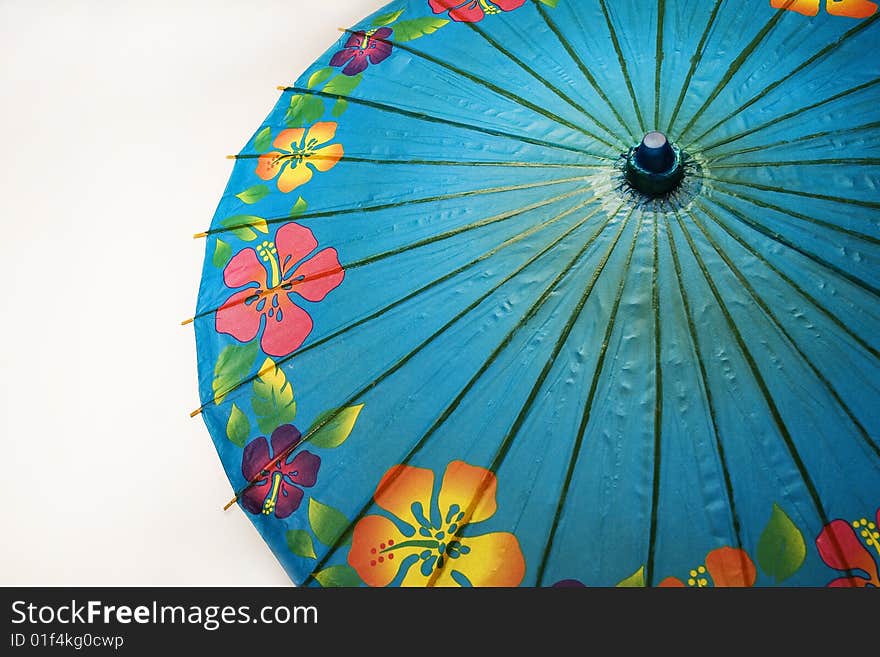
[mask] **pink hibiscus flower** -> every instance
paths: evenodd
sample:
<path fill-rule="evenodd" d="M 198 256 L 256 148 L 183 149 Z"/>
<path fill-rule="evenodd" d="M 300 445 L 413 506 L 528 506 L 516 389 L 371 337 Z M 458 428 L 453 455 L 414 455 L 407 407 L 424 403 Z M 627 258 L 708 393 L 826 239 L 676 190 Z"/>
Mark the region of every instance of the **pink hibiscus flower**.
<path fill-rule="evenodd" d="M 248 444 L 244 449 L 242 463 L 242 473 L 248 482 L 255 481 L 242 495 L 242 506 L 250 513 L 268 515 L 274 513 L 279 520 L 288 517 L 300 506 L 304 493 L 301 487 L 312 487 L 316 482 L 321 458 L 307 451 L 301 451 L 287 464 L 288 458 L 277 458 L 283 454 L 287 454 L 301 441 L 301 432 L 292 425 L 279 426 L 271 435 L 271 447 L 266 438 L 261 436 Z"/>
<path fill-rule="evenodd" d="M 828 587 L 880 587 L 880 508 L 874 519 L 862 518 L 849 523 L 841 519 L 832 520 L 822 531 L 816 539 L 816 544 L 821 558 L 830 567 L 839 571 L 848 571 L 853 575 L 840 577 L 830 582 Z"/>
<path fill-rule="evenodd" d="M 438 14 L 448 11 L 450 19 L 460 22 L 479 22 L 487 15 L 497 14 L 501 11 L 509 11 L 519 8 L 524 4 L 526 0 L 469 0 L 465 2 L 458 0 L 429 0 L 429 4 L 434 13 Z"/>
<path fill-rule="evenodd" d="M 287 356 L 301 346 L 311 331 L 313 323 L 309 314 L 293 302 L 296 294 L 309 302 L 320 302 L 331 291 L 342 283 L 344 272 L 335 249 L 328 247 L 309 257 L 318 245 L 311 230 L 295 223 L 288 223 L 279 228 L 273 241 L 266 240 L 256 248 L 246 248 L 234 256 L 225 267 L 223 274 L 225 284 L 230 288 L 246 288 L 232 295 L 216 312 L 215 327 L 218 332 L 230 335 L 241 342 L 251 342 L 262 331 L 261 348 L 267 355 L 277 357 Z"/>

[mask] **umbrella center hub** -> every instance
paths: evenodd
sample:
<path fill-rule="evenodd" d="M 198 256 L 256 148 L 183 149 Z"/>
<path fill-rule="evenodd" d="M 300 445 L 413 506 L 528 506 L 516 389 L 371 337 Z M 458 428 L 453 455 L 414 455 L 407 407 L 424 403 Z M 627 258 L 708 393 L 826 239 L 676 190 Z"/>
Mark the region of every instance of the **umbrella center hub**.
<path fill-rule="evenodd" d="M 625 174 L 627 180 L 633 188 L 650 197 L 662 196 L 674 190 L 683 181 L 684 173 L 682 151 L 671 143 L 663 133 L 655 131 L 646 134 L 639 145 L 630 149 L 626 157 Z"/>

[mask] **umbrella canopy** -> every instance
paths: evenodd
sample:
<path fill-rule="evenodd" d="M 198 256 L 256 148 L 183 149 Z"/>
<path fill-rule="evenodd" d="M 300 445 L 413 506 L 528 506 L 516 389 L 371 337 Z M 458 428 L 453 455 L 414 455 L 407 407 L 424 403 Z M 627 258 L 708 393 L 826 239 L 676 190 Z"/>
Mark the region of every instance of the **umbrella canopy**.
<path fill-rule="evenodd" d="M 308 585 L 615 586 L 879 585 L 880 428 L 878 127 L 879 30 L 874 2 L 786 0 L 761 2 L 664 0 L 414 0 L 393 3 L 349 30 L 291 86 L 242 150 L 206 237 L 207 254 L 195 318 L 202 413 L 240 504 L 295 582 Z"/>

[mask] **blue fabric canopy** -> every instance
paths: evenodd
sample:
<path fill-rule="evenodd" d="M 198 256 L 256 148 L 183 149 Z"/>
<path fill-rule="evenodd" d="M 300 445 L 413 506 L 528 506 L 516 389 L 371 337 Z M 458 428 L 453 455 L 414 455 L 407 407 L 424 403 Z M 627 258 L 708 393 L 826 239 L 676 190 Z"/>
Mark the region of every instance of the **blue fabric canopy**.
<path fill-rule="evenodd" d="M 345 32 L 282 96 L 239 154 L 210 228 L 195 323 L 202 413 L 239 503 L 295 582 L 308 585 L 625 586 L 880 585 L 880 397 L 880 252 L 877 15 L 869 2 L 690 0 L 412 0 L 394 2 Z M 677 177 L 660 193 L 640 183 L 674 162 L 631 176 L 644 134 L 662 132 L 674 148 Z"/>

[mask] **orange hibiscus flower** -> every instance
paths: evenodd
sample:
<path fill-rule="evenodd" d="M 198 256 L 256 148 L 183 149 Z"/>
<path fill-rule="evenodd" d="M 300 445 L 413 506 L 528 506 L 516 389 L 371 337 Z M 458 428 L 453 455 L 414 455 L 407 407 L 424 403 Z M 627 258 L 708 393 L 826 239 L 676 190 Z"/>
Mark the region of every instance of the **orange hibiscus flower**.
<path fill-rule="evenodd" d="M 504 532 L 489 533 L 480 536 L 464 535 L 464 530 L 493 516 L 496 511 L 496 476 L 488 470 L 454 460 L 447 466 L 435 507 L 433 503 L 434 473 L 430 470 L 400 464 L 390 469 L 379 483 L 374 498 L 377 505 L 407 525 L 403 532 L 398 524 L 382 515 L 365 516 L 354 528 L 348 562 L 369 586 L 387 586 L 405 569 L 402 586 L 518 586 L 525 575 L 525 561 L 517 539 L 513 534 Z M 432 511 L 440 511 L 434 520 Z"/>
<path fill-rule="evenodd" d="M 287 193 L 309 182 L 313 175 L 313 168 L 320 172 L 326 172 L 333 168 L 345 153 L 342 144 L 332 144 L 323 146 L 334 139 L 337 126 L 336 122 L 318 122 L 307 129 L 287 129 L 280 132 L 273 142 L 273 146 L 278 149 L 259 156 L 256 174 L 262 179 L 267 181 L 277 178 L 278 189 L 283 193 Z"/>
<path fill-rule="evenodd" d="M 687 586 L 699 588 L 709 586 L 710 582 L 716 587 L 753 587 L 757 575 L 755 566 L 751 559 L 744 550 L 727 547 L 721 547 L 708 553 L 705 559 L 705 565 L 701 565 L 690 571 Z M 674 577 L 668 577 L 659 583 L 658 587 L 686 587 L 685 583 Z"/>

